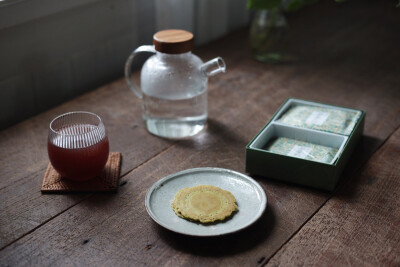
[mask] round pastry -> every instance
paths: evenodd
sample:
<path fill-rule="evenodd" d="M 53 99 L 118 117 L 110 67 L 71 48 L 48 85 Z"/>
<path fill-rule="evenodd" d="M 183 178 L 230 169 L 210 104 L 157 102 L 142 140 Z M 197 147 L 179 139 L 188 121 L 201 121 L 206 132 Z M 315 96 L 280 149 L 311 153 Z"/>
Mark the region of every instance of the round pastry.
<path fill-rule="evenodd" d="M 201 185 L 189 188 L 184 188 L 178 191 L 172 203 L 172 207 L 175 213 L 180 217 L 193 221 L 198 221 L 202 223 L 211 223 L 219 220 L 223 220 L 230 216 L 238 209 L 237 207 L 236 200 L 232 193 L 215 186 L 209 185 Z"/>

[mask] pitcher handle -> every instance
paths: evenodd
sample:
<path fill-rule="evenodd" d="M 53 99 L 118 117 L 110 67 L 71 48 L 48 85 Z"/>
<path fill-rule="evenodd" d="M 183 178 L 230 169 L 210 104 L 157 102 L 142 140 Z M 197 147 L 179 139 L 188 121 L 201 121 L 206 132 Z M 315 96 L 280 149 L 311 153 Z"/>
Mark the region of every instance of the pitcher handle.
<path fill-rule="evenodd" d="M 130 78 L 132 73 L 131 70 L 131 66 L 136 55 L 142 52 L 156 53 L 154 46 L 155 45 L 143 45 L 134 50 L 128 58 L 125 65 L 125 75 L 126 81 L 128 85 L 131 90 L 139 99 L 143 99 L 143 94 L 139 86 Z"/>

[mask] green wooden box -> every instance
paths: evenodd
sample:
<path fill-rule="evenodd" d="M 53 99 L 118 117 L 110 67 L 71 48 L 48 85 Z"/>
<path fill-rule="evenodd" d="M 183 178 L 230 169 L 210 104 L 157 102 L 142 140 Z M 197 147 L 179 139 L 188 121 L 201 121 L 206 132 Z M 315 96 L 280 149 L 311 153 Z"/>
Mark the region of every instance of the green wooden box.
<path fill-rule="evenodd" d="M 365 116 L 365 112 L 361 110 L 351 109 L 307 101 L 298 99 L 290 98 L 283 104 L 268 123 L 246 147 L 246 172 L 252 174 L 326 190 L 333 191 L 337 184 L 344 168 L 363 132 Z M 321 162 L 307 159 L 301 154 L 297 153 L 278 154 L 267 150 L 266 146 L 278 138 L 287 138 L 296 142 L 305 142 L 317 147 L 317 150 L 322 151 L 320 147 L 330 147 L 334 152 L 328 162 Z M 298 118 L 306 113 L 302 109 L 307 108 L 308 110 L 319 109 L 313 112 L 300 123 Z M 348 126 L 346 130 L 336 129 L 333 125 L 341 120 Z M 335 114 L 351 114 L 353 122 L 349 124 L 348 119 L 340 117 L 337 119 Z M 288 119 L 288 115 L 295 114 L 293 123 Z M 301 146 L 296 146 L 296 150 L 300 150 Z M 293 113 L 293 110 L 300 110 L 299 112 Z M 334 119 L 330 120 L 329 115 Z"/>

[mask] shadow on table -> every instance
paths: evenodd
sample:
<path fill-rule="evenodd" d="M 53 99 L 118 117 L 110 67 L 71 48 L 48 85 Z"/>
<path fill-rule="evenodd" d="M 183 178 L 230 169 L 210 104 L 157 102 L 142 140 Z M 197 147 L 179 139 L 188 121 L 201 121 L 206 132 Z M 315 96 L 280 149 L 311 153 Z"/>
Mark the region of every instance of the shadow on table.
<path fill-rule="evenodd" d="M 228 255 L 243 252 L 256 246 L 268 238 L 274 227 L 275 223 L 275 216 L 271 207 L 267 206 L 266 210 L 257 222 L 249 227 L 238 232 L 222 236 L 210 237 L 197 237 L 178 234 L 163 228 L 160 226 L 156 225 L 156 230 L 161 238 L 169 245 L 180 251 L 201 256 L 218 257 L 222 255 Z"/>
<path fill-rule="evenodd" d="M 343 173 L 336 190 L 335 195 L 336 197 L 348 200 L 352 200 L 355 196 L 355 192 L 357 191 L 357 187 L 361 182 L 362 172 L 364 167 L 373 155 L 386 140 L 379 139 L 375 137 L 363 135 L 360 141 L 353 152 L 349 161 Z"/>
<path fill-rule="evenodd" d="M 227 148 L 220 144 L 228 145 L 232 145 L 228 148 L 238 148 L 242 149 L 246 146 L 249 141 L 245 139 L 237 133 L 231 124 L 227 124 L 213 118 L 208 118 L 206 128 L 196 135 L 192 137 L 182 139 L 177 141 L 176 145 L 182 148 L 190 149 L 203 150 L 210 148 L 217 149 L 222 149 L 226 150 Z"/>
<path fill-rule="evenodd" d="M 231 128 L 228 126 L 232 126 L 232 124 L 225 124 L 213 118 L 209 118 L 208 121 L 208 127 L 206 130 L 208 134 L 214 135 L 218 136 L 223 139 L 224 142 L 229 143 L 235 144 L 235 146 L 241 146 L 238 144 L 242 144 L 241 147 L 245 147 L 250 140 L 247 140 L 243 138 L 243 136 L 238 135 L 236 130 Z"/>

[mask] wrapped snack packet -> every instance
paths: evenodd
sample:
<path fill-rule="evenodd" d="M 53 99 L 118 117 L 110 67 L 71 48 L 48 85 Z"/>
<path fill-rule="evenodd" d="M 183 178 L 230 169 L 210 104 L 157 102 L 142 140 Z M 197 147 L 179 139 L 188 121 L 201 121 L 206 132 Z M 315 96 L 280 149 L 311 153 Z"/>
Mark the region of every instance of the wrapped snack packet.
<path fill-rule="evenodd" d="M 279 137 L 274 139 L 266 145 L 265 150 L 274 153 L 289 156 L 330 164 L 339 150 L 337 148 L 320 145 L 315 144 L 303 141 L 292 139 L 284 137 Z"/>
<path fill-rule="evenodd" d="M 361 111 L 356 111 L 324 107 L 307 105 L 296 105 L 289 108 L 277 121 L 287 125 L 323 131 L 333 133 L 345 135 L 350 135 L 361 115 Z"/>

